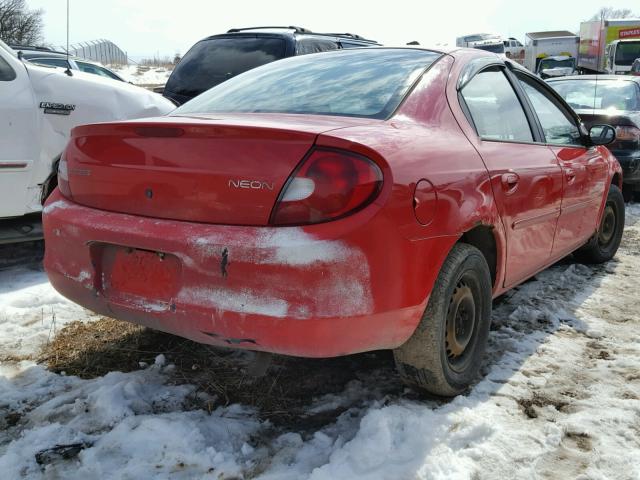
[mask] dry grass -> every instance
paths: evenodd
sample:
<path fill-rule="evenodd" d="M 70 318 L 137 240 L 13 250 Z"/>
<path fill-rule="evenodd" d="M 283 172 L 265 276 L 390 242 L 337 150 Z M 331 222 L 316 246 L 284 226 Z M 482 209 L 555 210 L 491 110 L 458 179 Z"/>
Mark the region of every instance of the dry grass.
<path fill-rule="evenodd" d="M 40 354 L 39 361 L 46 364 L 51 370 L 85 378 L 93 378 L 114 371 L 132 371 L 140 368 L 139 362 L 152 363 L 158 354 L 164 354 L 168 362 L 176 364 L 170 382 L 196 384 L 196 393 L 205 392 L 217 400 L 213 402 L 197 400 L 203 396 L 193 395 L 193 408 L 211 409 L 218 406 L 239 403 L 256 407 L 263 419 L 269 419 L 275 424 L 304 429 L 317 427 L 333 420 L 343 409 L 310 416 L 304 414 L 304 408 L 313 398 L 324 394 L 342 392 L 349 381 L 365 377 L 375 369 L 377 378 L 384 377 L 384 390 L 400 394 L 402 387 L 393 370 L 393 363 L 388 352 L 378 352 L 331 359 L 304 359 L 276 356 L 266 374 L 258 377 L 248 374 L 256 366 L 252 362 L 263 360 L 260 356 L 196 343 L 182 338 L 107 318 L 91 323 L 74 322 L 62 329 Z"/>

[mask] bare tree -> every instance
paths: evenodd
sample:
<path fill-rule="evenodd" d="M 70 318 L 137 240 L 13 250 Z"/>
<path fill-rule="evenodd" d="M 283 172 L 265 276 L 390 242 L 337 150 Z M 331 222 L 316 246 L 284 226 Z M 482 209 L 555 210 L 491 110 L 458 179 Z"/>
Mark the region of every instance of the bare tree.
<path fill-rule="evenodd" d="M 42 31 L 43 29 L 43 9 L 29 9 L 25 0 L 0 0 L 0 38 L 7 43 L 13 44 L 36 45 L 40 44 L 43 39 Z"/>
<path fill-rule="evenodd" d="M 625 8 L 621 9 L 617 9 L 613 7 L 603 7 L 589 19 L 592 21 L 596 20 L 613 19 L 636 18 L 640 15 L 634 13 L 631 9 Z"/>

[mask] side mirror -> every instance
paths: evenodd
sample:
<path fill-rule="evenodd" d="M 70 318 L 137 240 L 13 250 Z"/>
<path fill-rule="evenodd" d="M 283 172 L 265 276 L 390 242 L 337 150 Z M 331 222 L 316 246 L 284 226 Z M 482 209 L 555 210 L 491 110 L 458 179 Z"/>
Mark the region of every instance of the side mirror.
<path fill-rule="evenodd" d="M 609 125 L 604 124 L 602 125 L 593 125 L 589 130 L 589 138 L 592 145 L 607 145 L 613 142 L 616 137 L 616 133 L 614 128 Z"/>

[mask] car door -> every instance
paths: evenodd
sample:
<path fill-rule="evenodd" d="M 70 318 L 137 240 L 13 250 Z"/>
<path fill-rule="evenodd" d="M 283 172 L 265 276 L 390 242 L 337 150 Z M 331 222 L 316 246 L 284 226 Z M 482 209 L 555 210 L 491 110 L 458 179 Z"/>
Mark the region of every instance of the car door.
<path fill-rule="evenodd" d="M 36 112 L 36 107 L 27 72 L 23 66 L 17 59 L 3 58 L 4 51 L 0 55 L 0 218 L 24 215 L 27 205 L 33 202 L 29 195 L 28 187 L 30 183 L 30 178 L 38 152 L 38 136 Z"/>
<path fill-rule="evenodd" d="M 495 200 L 505 228 L 507 244 L 504 287 L 508 287 L 520 282 L 548 264 L 551 257 L 553 240 L 560 209 L 562 186 L 562 172 L 554 155 L 546 145 L 542 144 L 539 130 L 532 122 L 531 113 L 516 92 L 516 80 L 507 75 L 503 66 L 491 66 L 479 72 L 461 88 L 459 96 L 463 110 L 475 128 L 477 138 L 471 139 L 489 171 Z"/>
<path fill-rule="evenodd" d="M 608 171 L 606 159 L 601 155 L 598 149 L 587 147 L 576 118 L 571 113 L 562 100 L 544 83 L 523 72 L 516 72 L 516 76 L 533 108 L 539 121 L 546 143 L 557 158 L 563 171 L 563 195 L 560 215 L 553 250 L 553 257 L 561 257 L 583 244 L 597 230 L 598 216 L 608 181 Z"/>

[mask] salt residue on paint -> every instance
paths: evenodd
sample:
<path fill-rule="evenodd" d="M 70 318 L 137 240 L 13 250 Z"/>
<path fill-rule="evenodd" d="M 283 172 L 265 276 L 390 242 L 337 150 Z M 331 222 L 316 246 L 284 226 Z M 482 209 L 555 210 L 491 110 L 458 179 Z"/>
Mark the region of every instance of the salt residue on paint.
<path fill-rule="evenodd" d="M 260 236 L 257 244 L 258 248 L 270 249 L 269 253 L 259 262 L 266 264 L 278 264 L 296 266 L 310 265 L 318 262 L 329 263 L 346 261 L 351 256 L 351 250 L 344 242 L 335 240 L 317 240 L 298 227 L 270 229 Z"/>
<path fill-rule="evenodd" d="M 182 303 L 198 305 L 239 313 L 260 315 L 283 318 L 287 315 L 289 307 L 288 303 L 282 299 L 269 297 L 265 295 L 256 295 L 250 291 L 246 290 L 236 291 L 220 288 L 212 288 L 200 287 L 198 288 L 183 288 L 178 295 L 178 300 Z"/>
<path fill-rule="evenodd" d="M 45 214 L 57 209 L 63 209 L 70 208 L 70 206 L 68 202 L 64 200 L 57 200 L 47 205 L 43 208 L 43 213 L 46 213 Z"/>

